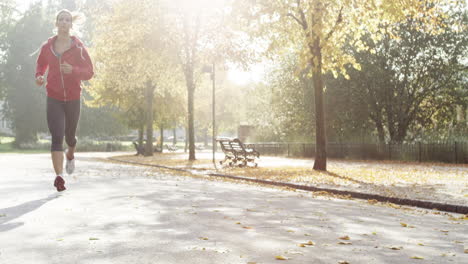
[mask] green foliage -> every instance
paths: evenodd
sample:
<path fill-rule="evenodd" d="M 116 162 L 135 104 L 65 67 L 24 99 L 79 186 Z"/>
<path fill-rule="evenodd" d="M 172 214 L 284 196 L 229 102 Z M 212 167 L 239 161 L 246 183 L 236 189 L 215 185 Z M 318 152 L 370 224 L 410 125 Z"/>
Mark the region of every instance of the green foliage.
<path fill-rule="evenodd" d="M 37 132 L 48 131 L 44 120 L 45 114 L 45 94 L 44 87 L 37 87 L 34 82 L 35 59 L 29 55 L 39 48 L 45 39 L 47 39 L 49 30 L 52 26 L 44 19 L 42 9 L 40 4 L 36 4 L 31 7 L 15 24 L 8 33 L 6 44 L 7 49 L 5 55 L 5 60 L 1 62 L 4 69 L 4 98 L 6 102 L 4 112 L 5 116 L 12 121 L 13 129 L 16 135 L 15 144 L 17 145 L 30 142 L 35 142 Z"/>

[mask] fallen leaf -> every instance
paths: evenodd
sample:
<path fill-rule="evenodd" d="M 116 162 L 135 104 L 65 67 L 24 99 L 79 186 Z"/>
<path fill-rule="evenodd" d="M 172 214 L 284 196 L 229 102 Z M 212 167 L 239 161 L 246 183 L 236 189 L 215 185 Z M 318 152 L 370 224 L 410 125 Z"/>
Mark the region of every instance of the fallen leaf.
<path fill-rule="evenodd" d="M 345 245 L 350 245 L 353 243 L 349 242 L 343 242 L 341 241 L 336 244 Z"/>
<path fill-rule="evenodd" d="M 279 256 L 275 256 L 275 259 L 280 260 L 286 260 L 289 258 L 280 255 Z"/>
<path fill-rule="evenodd" d="M 450 231 L 446 230 L 440 230 L 441 232 L 448 233 Z"/>
<path fill-rule="evenodd" d="M 459 241 L 452 241 L 455 243 L 463 244 L 465 242 Z"/>
<path fill-rule="evenodd" d="M 373 235 L 377 235 L 377 232 L 372 232 Z"/>
<path fill-rule="evenodd" d="M 419 246 L 426 246 L 422 243 L 418 243 Z"/>
<path fill-rule="evenodd" d="M 346 235 L 346 236 L 341 237 L 338 239 L 346 240 L 350 240 L 350 237 Z"/>
<path fill-rule="evenodd" d="M 296 231 L 292 230 L 287 230 L 287 232 L 294 233 Z"/>
<path fill-rule="evenodd" d="M 240 222 L 236 222 L 236 224 L 240 225 L 241 223 Z"/>
<path fill-rule="evenodd" d="M 410 258 L 415 259 L 425 259 L 423 257 L 417 256 L 413 256 Z"/>
<path fill-rule="evenodd" d="M 402 227 L 406 227 L 409 226 L 405 223 L 401 222 L 400 224 Z"/>
<path fill-rule="evenodd" d="M 394 246 L 388 248 L 391 248 L 389 249 L 396 250 L 400 250 L 404 248 L 400 246 L 399 247 L 395 246 Z"/>
<path fill-rule="evenodd" d="M 305 233 L 304 236 L 313 236 L 307 233 Z"/>
<path fill-rule="evenodd" d="M 99 238 L 91 237 L 90 236 L 89 240 L 99 240 Z"/>
<path fill-rule="evenodd" d="M 351 264 L 347 261 L 339 261 L 338 264 Z"/>
<path fill-rule="evenodd" d="M 366 201 L 370 204 L 374 204 L 378 203 L 378 201 L 374 199 L 371 199 Z"/>
<path fill-rule="evenodd" d="M 468 254 L 468 249 L 466 249 L 465 248 L 464 253 Z"/>
<path fill-rule="evenodd" d="M 258 264 L 255 262 L 249 262 L 246 264 Z"/>
<path fill-rule="evenodd" d="M 56 239 L 56 241 L 63 241 L 63 238 L 59 238 L 61 239 Z"/>
<path fill-rule="evenodd" d="M 204 237 L 199 237 L 200 240 L 210 240 L 208 238 Z"/>
<path fill-rule="evenodd" d="M 0 217 L 6 217 L 6 214 L 0 214 Z"/>
<path fill-rule="evenodd" d="M 253 229 L 253 227 L 247 226 L 243 226 L 244 229 Z"/>
<path fill-rule="evenodd" d="M 308 245 L 315 245 L 315 243 L 311 241 L 309 241 L 305 244 Z"/>
<path fill-rule="evenodd" d="M 297 246 L 302 247 L 306 247 L 305 244 L 300 244 Z"/>

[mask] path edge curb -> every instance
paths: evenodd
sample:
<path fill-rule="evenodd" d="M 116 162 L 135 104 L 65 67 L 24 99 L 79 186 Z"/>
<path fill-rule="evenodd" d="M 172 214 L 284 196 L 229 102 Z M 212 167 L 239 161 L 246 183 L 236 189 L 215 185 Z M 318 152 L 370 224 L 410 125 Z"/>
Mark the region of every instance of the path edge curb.
<path fill-rule="evenodd" d="M 326 192 L 334 194 L 348 196 L 359 199 L 368 200 L 375 200 L 381 202 L 387 202 L 402 205 L 417 207 L 426 209 L 443 211 L 447 212 L 463 214 L 468 214 L 468 206 L 439 203 L 434 202 L 410 199 L 391 197 L 375 194 L 362 193 L 358 192 L 333 189 L 329 188 L 323 188 L 280 182 L 249 178 L 240 176 L 231 175 L 215 173 L 207 173 L 206 175 L 213 177 L 219 177 L 232 179 L 265 184 L 270 185 L 290 188 L 314 192 Z M 106 158 L 109 160 L 124 163 L 146 166 L 161 168 L 178 171 L 192 173 L 190 170 L 166 166 L 162 165 L 150 164 L 128 161 L 111 158 Z"/>

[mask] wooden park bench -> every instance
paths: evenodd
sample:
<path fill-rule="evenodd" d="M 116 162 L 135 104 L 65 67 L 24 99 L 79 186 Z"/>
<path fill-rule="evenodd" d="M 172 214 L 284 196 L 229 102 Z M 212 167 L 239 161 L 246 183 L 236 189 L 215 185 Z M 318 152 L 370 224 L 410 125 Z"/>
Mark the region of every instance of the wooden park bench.
<path fill-rule="evenodd" d="M 165 146 L 169 152 L 170 151 L 173 152 L 177 150 L 177 146 L 175 145 L 170 145 L 166 144 Z"/>
<path fill-rule="evenodd" d="M 218 138 L 217 140 L 220 144 L 222 150 L 225 155 L 225 159 L 219 163 L 222 165 L 227 164 L 230 166 L 235 166 L 244 167 L 252 163 L 254 168 L 258 165 L 255 161 L 255 159 L 260 157 L 260 152 L 256 151 L 253 145 L 245 145 L 237 138 L 232 139 L 228 138 Z"/>
<path fill-rule="evenodd" d="M 137 144 L 139 143 L 135 141 L 131 143 L 134 145 L 135 149 L 138 152 L 135 154 L 136 156 L 140 155 L 144 155 L 145 151 L 145 143 L 144 143 L 141 145 Z M 162 152 L 162 151 L 159 146 L 155 146 L 153 151 L 156 152 Z"/>

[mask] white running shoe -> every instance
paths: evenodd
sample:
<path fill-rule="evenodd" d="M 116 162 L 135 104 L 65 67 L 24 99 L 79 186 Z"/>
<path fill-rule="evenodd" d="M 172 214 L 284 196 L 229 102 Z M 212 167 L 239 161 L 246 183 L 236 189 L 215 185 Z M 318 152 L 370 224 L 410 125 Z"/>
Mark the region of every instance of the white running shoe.
<path fill-rule="evenodd" d="M 69 161 L 67 157 L 66 159 L 66 170 L 67 174 L 72 174 L 74 172 L 75 166 L 75 159 L 70 160 Z"/>

